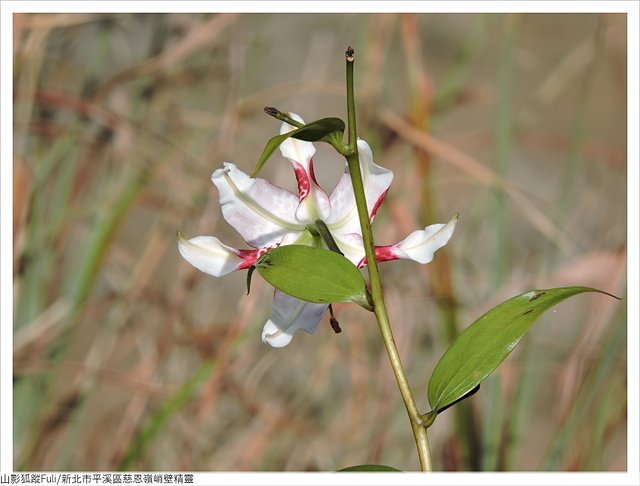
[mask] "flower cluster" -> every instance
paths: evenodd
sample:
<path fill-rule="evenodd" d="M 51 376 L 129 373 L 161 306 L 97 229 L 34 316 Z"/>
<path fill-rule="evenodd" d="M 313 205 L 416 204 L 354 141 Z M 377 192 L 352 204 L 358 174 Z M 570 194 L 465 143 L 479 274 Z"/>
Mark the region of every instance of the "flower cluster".
<path fill-rule="evenodd" d="M 179 252 L 190 264 L 204 272 L 217 277 L 251 267 L 267 250 L 283 245 L 293 244 L 314 245 L 321 244 L 308 229 L 317 220 L 324 221 L 337 245 L 347 259 L 359 267 L 366 265 L 366 259 L 353 189 L 347 168 L 329 196 L 319 185 L 315 177 L 312 158 L 315 153 L 314 143 L 288 138 L 280 146 L 281 154 L 291 162 L 297 182 L 298 195 L 276 186 L 263 179 L 250 177 L 231 163 L 227 162 L 212 174 L 212 181 L 217 188 L 223 217 L 242 237 L 251 249 L 238 249 L 225 245 L 214 236 L 199 236 L 188 240 L 179 235 Z M 271 316 L 265 324 L 262 333 L 262 341 L 276 347 L 284 347 L 292 340 L 294 332 L 299 329 L 313 334 L 328 305 L 305 302 L 285 294 L 275 289 Z M 455 216 L 449 223 L 432 225 L 414 232 L 396 244 L 375 247 L 376 261 L 388 261 L 402 258 L 428 264 L 433 258 L 434 252 L 446 244 L 452 235 L 457 221 Z M 393 178 L 393 172 L 374 164 L 370 148 L 364 140 L 358 140 L 357 144 L 370 221 L 373 219 L 389 188 Z M 284 122 L 279 133 L 286 133 L 296 128 Z M 293 119 L 304 123 L 298 115 L 290 114 Z"/>

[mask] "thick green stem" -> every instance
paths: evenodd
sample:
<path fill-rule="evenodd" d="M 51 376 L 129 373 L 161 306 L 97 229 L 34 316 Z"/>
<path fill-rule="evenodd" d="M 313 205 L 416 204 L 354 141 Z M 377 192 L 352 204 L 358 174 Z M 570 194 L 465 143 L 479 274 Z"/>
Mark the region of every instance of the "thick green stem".
<path fill-rule="evenodd" d="M 360 167 L 357 146 L 357 134 L 355 110 L 355 101 L 353 89 L 353 74 L 354 52 L 350 46 L 346 52 L 347 100 L 348 122 L 348 143 L 345 155 L 349 169 L 364 243 L 364 247 L 367 260 L 374 311 L 398 386 L 409 417 L 418 452 L 421 471 L 431 471 L 432 467 L 427 432 L 427 428 L 417 407 L 408 382 L 393 335 L 384 301 L 380 276 L 375 254 L 375 249 Z"/>

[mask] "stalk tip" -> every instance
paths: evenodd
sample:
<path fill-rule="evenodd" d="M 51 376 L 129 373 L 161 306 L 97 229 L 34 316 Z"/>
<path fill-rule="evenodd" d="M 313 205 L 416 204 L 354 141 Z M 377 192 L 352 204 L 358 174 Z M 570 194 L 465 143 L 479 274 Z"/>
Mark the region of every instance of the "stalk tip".
<path fill-rule="evenodd" d="M 355 53 L 354 49 L 350 46 L 349 46 L 346 51 L 345 54 L 347 62 L 353 62 L 354 60 L 354 53 Z"/>

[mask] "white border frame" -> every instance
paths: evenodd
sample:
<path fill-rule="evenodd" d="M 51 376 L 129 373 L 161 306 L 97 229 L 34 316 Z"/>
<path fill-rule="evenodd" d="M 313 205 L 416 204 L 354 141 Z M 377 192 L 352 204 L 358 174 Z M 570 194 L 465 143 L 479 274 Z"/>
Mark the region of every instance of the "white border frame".
<path fill-rule="evenodd" d="M 557 13 L 566 12 L 584 13 L 613 12 L 627 14 L 628 76 L 628 154 L 627 173 L 628 195 L 628 330 L 628 424 L 627 473 L 484 473 L 480 475 L 469 473 L 432 473 L 428 479 L 420 473 L 405 473 L 392 479 L 387 474 L 285 473 L 195 473 L 195 484 L 240 484 L 251 483 L 316 485 L 330 483 L 368 484 L 373 485 L 394 483 L 411 484 L 464 484 L 468 483 L 506 485 L 569 484 L 592 485 L 640 485 L 639 417 L 639 325 L 638 299 L 640 295 L 639 268 L 639 204 L 640 154 L 638 140 L 639 126 L 639 44 L 639 3 L 635 1 L 432 1 L 281 1 L 55 1 L 0 1 L 0 58 L 2 62 L 0 74 L 0 137 L 0 212 L 0 398 L 0 471 L 5 474 L 13 471 L 12 394 L 13 315 L 12 228 L 13 133 L 12 84 L 13 71 L 12 14 L 16 12 L 207 12 L 212 11 L 249 13 L 312 12 L 429 12 L 433 13 L 456 12 L 478 13 L 533 12 Z"/>

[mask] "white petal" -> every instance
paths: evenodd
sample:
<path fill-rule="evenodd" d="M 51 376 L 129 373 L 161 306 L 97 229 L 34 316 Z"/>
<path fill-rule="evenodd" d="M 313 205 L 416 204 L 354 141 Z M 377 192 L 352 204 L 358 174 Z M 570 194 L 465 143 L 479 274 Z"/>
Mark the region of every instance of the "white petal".
<path fill-rule="evenodd" d="M 309 164 L 316 150 L 312 142 L 303 141 L 290 137 L 280 144 L 280 150 L 283 156 L 291 161 L 295 161 L 302 165 L 307 173 L 311 175 Z M 297 128 L 285 122 L 283 122 L 280 130 L 280 134 L 284 134 Z M 304 120 L 298 115 L 294 113 L 289 113 L 290 117 L 299 122 L 304 124 Z"/>
<path fill-rule="evenodd" d="M 377 210 L 393 180 L 393 172 L 374 163 L 370 147 L 364 140 L 358 139 L 359 159 L 369 216 L 372 220 Z M 361 233 L 349 172 L 346 170 L 342 177 L 330 195 L 331 213 L 327 223 L 329 227 L 337 233 Z"/>
<path fill-rule="evenodd" d="M 212 175 L 212 181 L 219 190 L 221 207 L 224 218 L 236 229 L 248 244 L 256 248 L 270 247 L 281 241 L 283 237 L 289 233 L 304 231 L 305 225 L 297 222 L 295 215 L 298 204 L 298 197 L 294 194 L 262 179 L 250 177 L 231 163 L 225 162 L 223 168 L 216 170 Z"/>
<path fill-rule="evenodd" d="M 296 218 L 301 223 L 308 224 L 313 222 L 318 219 L 326 220 L 330 212 L 330 205 L 328 197 L 324 191 L 316 184 L 312 181 L 310 185 L 310 192 L 300 203 L 296 211 Z"/>
<path fill-rule="evenodd" d="M 351 233 L 347 234 L 334 235 L 334 239 L 345 257 L 351 261 L 355 265 L 359 267 L 365 257 L 364 245 L 362 236 L 358 233 Z"/>
<path fill-rule="evenodd" d="M 274 293 L 274 298 L 272 306 L 273 312 L 269 320 L 265 323 L 262 334 L 262 341 L 274 347 L 283 347 L 290 343 L 296 330 L 301 329 L 311 334 L 315 331 L 323 315 L 327 309 L 329 305 L 305 302 L 295 298 L 276 290 Z"/>
<path fill-rule="evenodd" d="M 316 150 L 313 143 L 290 138 L 281 143 L 280 148 L 282 155 L 289 160 L 293 167 L 297 179 L 300 204 L 296 213 L 298 221 L 308 224 L 319 218 L 325 220 L 330 212 L 330 205 L 328 196 L 317 183 L 313 169 L 312 158 Z M 284 122 L 279 133 L 284 134 L 296 128 L 288 123 Z M 303 119 L 294 113 L 288 113 L 292 118 L 304 124 Z"/>
<path fill-rule="evenodd" d="M 200 236 L 187 240 L 178 233 L 178 248 L 181 255 L 192 265 L 201 271 L 214 276 L 219 277 L 227 274 L 235 270 L 244 261 L 236 253 L 234 249 L 223 244 L 215 237 L 207 236 Z"/>
<path fill-rule="evenodd" d="M 432 261 L 435 251 L 445 246 L 451 237 L 458 221 L 458 214 L 448 224 L 437 224 L 431 225 L 422 230 L 415 231 L 393 247 L 395 256 L 399 258 L 411 259 L 423 264 Z"/>

